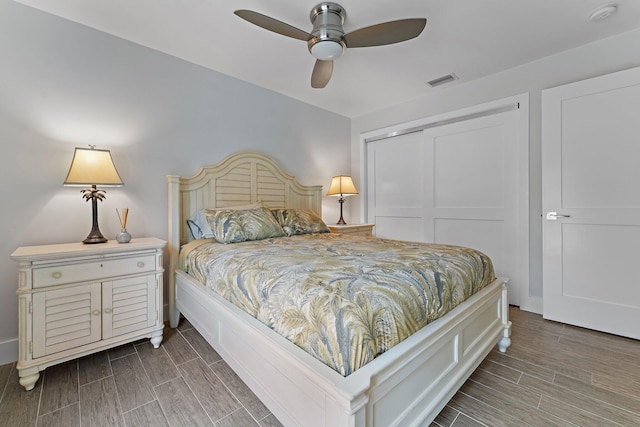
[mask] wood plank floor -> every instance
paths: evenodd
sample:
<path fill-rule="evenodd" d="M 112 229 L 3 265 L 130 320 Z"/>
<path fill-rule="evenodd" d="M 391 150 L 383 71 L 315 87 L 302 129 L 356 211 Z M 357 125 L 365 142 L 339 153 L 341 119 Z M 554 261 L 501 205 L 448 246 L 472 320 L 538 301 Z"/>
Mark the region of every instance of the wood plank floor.
<path fill-rule="evenodd" d="M 58 426 L 62 427 L 87 426 L 221 426 L 282 426 L 279 422 L 189 323 L 183 319 L 178 329 L 165 328 L 163 341 L 160 349 L 154 349 L 147 339 L 51 367 L 42 372 L 34 390 L 27 392 L 19 385 L 15 363 L 0 366 L 0 426 L 16 427 L 29 426 Z"/>
<path fill-rule="evenodd" d="M 513 322 L 511 347 L 503 354 L 494 349 L 436 419 L 432 426 L 450 427 L 473 426 L 640 426 L 640 342 L 607 334 L 544 320 L 541 316 L 511 307 L 510 318 Z"/>
<path fill-rule="evenodd" d="M 162 347 L 156 351 L 146 340 L 49 368 L 44 371 L 34 390 L 27 392 L 18 384 L 15 364 L 0 365 L 0 426 L 234 426 L 276 426 L 281 424 L 230 369 L 187 321 L 183 321 L 177 330 L 166 329 Z M 540 316 L 511 307 L 510 315 L 513 322 L 512 345 L 505 354 L 493 351 L 434 421 L 431 427 L 498 426 L 640 426 L 640 342 L 543 320 Z"/>

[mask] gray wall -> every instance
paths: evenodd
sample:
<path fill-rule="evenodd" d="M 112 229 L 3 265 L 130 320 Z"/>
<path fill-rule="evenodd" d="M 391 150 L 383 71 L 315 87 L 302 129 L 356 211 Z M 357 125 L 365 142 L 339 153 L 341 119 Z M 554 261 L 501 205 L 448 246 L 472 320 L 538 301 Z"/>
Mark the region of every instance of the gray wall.
<path fill-rule="evenodd" d="M 3 149 L 0 164 L 0 192 L 3 208 L 0 212 L 0 364 L 17 359 L 17 265 L 8 256 L 19 246 L 81 241 L 91 229 L 91 205 L 84 202 L 78 188 L 62 187 L 75 146 L 96 145 L 100 148 L 110 149 L 125 186 L 107 190 L 107 199 L 99 204 L 100 227 L 105 237 L 112 238 L 120 230 L 115 208 L 130 207 L 128 229 L 135 236 L 167 237 L 166 174 L 191 175 L 201 166 L 215 163 L 240 150 L 254 150 L 268 154 L 303 183 L 328 185 L 332 175 L 350 172 L 350 123 L 349 119 L 172 57 L 7 0 L 0 0 L 0 143 Z M 324 217 L 330 222 L 337 215 L 338 205 L 334 198 L 325 198 Z"/>
<path fill-rule="evenodd" d="M 403 104 L 352 119 L 351 143 L 352 175 L 359 177 L 361 172 L 360 134 L 373 130 L 432 116 L 523 93 L 529 93 L 530 110 L 529 125 L 530 226 L 530 272 L 529 295 L 534 298 L 540 298 L 542 294 L 542 225 L 541 116 L 541 93 L 544 89 L 617 71 L 640 66 L 640 29 L 629 32 L 551 56 L 481 79 L 449 87 L 440 87 L 431 94 Z M 360 213 L 353 205 L 351 210 L 355 220 L 359 219 Z"/>

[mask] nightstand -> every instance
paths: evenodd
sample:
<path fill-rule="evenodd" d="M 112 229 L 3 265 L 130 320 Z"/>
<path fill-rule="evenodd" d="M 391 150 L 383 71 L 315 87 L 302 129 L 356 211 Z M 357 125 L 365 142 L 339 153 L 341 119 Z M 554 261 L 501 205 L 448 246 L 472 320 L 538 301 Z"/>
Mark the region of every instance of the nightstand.
<path fill-rule="evenodd" d="M 31 391 L 39 377 L 39 372 L 52 365 L 144 338 L 149 338 L 154 347 L 158 348 L 162 340 L 163 326 L 162 304 L 163 290 L 163 253 L 167 242 L 154 238 L 140 238 L 123 245 L 114 240 L 101 244 L 88 244 L 76 243 L 20 247 L 10 256 L 19 263 L 18 283 L 19 323 L 19 359 L 17 365 L 21 385 Z"/>
<path fill-rule="evenodd" d="M 331 232 L 336 234 L 360 236 L 371 237 L 374 224 L 347 224 L 345 225 L 328 225 Z"/>

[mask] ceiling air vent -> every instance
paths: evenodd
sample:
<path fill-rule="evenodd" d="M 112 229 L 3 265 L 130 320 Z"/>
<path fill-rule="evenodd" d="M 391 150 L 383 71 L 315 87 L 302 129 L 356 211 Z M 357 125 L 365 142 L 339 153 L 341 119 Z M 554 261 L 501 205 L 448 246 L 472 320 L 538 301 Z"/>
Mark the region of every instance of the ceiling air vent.
<path fill-rule="evenodd" d="M 451 73 L 446 75 L 426 82 L 429 86 L 434 87 L 451 82 L 458 79 L 458 77 L 453 73 Z"/>

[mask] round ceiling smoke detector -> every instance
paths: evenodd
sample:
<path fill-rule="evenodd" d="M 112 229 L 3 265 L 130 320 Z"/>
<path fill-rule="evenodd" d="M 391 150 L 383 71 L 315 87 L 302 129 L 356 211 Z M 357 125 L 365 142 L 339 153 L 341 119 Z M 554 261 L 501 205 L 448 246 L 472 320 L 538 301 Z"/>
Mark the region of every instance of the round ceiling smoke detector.
<path fill-rule="evenodd" d="M 599 8 L 592 12 L 589 18 L 592 22 L 597 22 L 602 21 L 608 18 L 616 13 L 618 8 L 616 4 L 612 4 L 604 6 Z"/>

